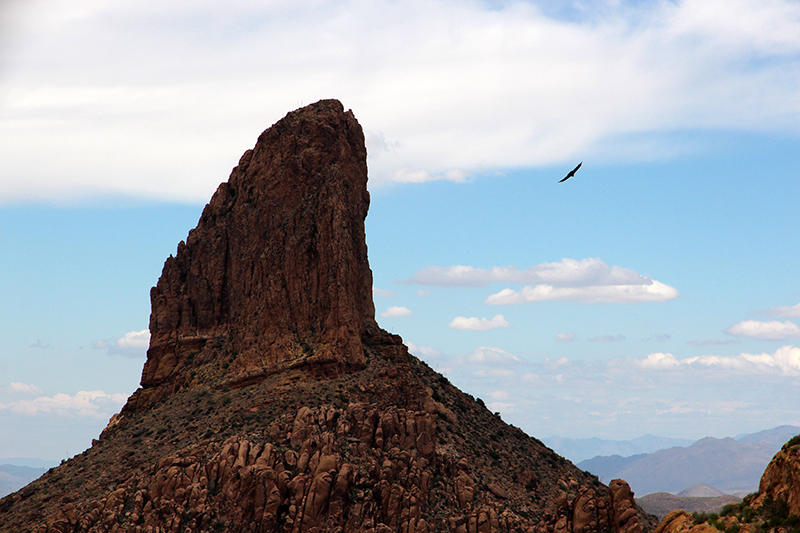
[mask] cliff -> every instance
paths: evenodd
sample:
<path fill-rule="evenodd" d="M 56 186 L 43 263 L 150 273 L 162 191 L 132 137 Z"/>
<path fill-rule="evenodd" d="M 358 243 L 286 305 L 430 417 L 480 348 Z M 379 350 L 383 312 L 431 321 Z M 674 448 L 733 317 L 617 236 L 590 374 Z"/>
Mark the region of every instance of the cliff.
<path fill-rule="evenodd" d="M 91 448 L 0 502 L 0 532 L 285 532 L 427 532 L 640 533 L 656 525 L 636 507 L 628 484 L 617 480 L 607 487 L 519 429 L 509 425 L 409 353 L 401 338 L 379 328 L 375 321 L 363 224 L 369 200 L 366 188 L 366 153 L 361 127 L 339 102 L 328 99 L 291 113 L 263 133 L 211 199 L 197 226 L 168 261 L 152 293 L 151 341 L 140 387 Z"/>

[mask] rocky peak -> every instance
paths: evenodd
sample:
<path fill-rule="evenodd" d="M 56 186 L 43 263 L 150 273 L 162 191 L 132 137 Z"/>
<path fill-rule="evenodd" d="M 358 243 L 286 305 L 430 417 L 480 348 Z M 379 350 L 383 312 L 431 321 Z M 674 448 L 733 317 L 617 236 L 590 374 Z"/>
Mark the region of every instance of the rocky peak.
<path fill-rule="evenodd" d="M 655 524 L 638 509 L 627 483 L 614 480 L 609 488 L 501 418 L 409 353 L 401 338 L 380 329 L 375 322 L 363 226 L 368 204 L 364 139 L 356 120 L 335 101 L 324 101 L 294 112 L 263 133 L 206 207 L 199 223 L 167 264 L 152 294 L 151 342 L 140 388 L 92 447 L 0 502 L 0 532 L 73 533 L 123 532 L 252 533 L 644 533 Z"/>
<path fill-rule="evenodd" d="M 182 388 L 205 382 L 235 386 L 283 369 L 306 365 L 320 365 L 337 369 L 360 366 L 365 362 L 361 338 L 366 324 L 373 322 L 372 276 L 367 257 L 364 223 L 368 208 L 366 151 L 362 129 L 353 115 L 336 100 L 324 100 L 292 112 L 261 134 L 254 148 L 245 152 L 226 183 L 222 183 L 204 210 L 198 224 L 178 247 L 177 255 L 168 257 L 157 285 L 151 291 L 150 344 L 139 390 L 129 401 L 126 411 L 143 409 Z"/>

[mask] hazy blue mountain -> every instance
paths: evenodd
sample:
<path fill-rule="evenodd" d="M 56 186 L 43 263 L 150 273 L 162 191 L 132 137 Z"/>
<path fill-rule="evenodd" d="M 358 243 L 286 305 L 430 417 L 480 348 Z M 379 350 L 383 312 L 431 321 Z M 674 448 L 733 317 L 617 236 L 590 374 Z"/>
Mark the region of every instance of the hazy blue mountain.
<path fill-rule="evenodd" d="M 48 470 L 47 468 L 35 468 L 27 466 L 21 466 L 8 464 L 0 465 L 0 498 L 5 496 L 18 490 L 32 481 L 38 478 Z"/>
<path fill-rule="evenodd" d="M 684 439 L 656 436 L 648 434 L 641 437 L 629 440 L 610 440 L 597 438 L 573 439 L 557 436 L 541 439 L 545 444 L 559 454 L 575 463 L 598 456 L 610 456 L 614 455 L 626 457 L 638 454 L 652 453 L 658 450 L 675 446 L 687 446 L 694 442 L 690 439 Z"/>
<path fill-rule="evenodd" d="M 796 435 L 800 434 L 800 427 L 789 425 L 783 425 L 771 429 L 765 430 L 750 434 L 740 435 L 734 438 L 740 442 L 745 443 L 766 442 L 777 450 L 779 450 L 783 444 Z"/>
<path fill-rule="evenodd" d="M 594 474 L 606 483 L 615 478 L 625 479 L 638 496 L 659 492 L 676 493 L 697 484 L 708 484 L 728 494 L 757 491 L 760 477 L 771 458 L 787 440 L 800 432 L 800 426 L 781 426 L 760 432 L 721 439 L 709 437 L 697 441 L 688 446 L 675 446 L 649 453 L 626 457 L 620 456 L 599 456 L 579 462 L 577 466 Z"/>

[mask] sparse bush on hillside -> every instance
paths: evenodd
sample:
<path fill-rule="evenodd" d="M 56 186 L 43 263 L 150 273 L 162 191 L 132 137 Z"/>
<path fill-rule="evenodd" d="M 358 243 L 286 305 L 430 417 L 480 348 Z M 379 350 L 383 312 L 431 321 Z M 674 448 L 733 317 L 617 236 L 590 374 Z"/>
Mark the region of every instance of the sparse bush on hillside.
<path fill-rule="evenodd" d="M 785 449 L 790 448 L 797 445 L 800 445 L 800 435 L 797 435 L 793 437 L 782 447 Z"/>

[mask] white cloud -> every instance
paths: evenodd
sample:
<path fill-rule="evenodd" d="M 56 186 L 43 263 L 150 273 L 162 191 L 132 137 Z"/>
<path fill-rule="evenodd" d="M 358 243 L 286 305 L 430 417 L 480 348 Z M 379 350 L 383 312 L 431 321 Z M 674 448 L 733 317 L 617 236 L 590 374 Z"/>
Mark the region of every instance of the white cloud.
<path fill-rule="evenodd" d="M 464 357 L 465 361 L 471 364 L 490 365 L 512 365 L 522 363 L 522 360 L 502 349 L 497 347 L 483 346 L 478 346 L 475 350 Z"/>
<path fill-rule="evenodd" d="M 461 330 L 482 331 L 500 328 L 509 328 L 510 325 L 506 319 L 500 314 L 494 316 L 491 320 L 485 318 L 469 317 L 470 318 L 459 316 L 453 319 L 449 325 L 450 328 Z"/>
<path fill-rule="evenodd" d="M 558 332 L 554 337 L 555 341 L 566 342 L 570 342 L 575 340 L 576 338 L 576 333 L 568 333 Z"/>
<path fill-rule="evenodd" d="M 617 266 L 609 266 L 599 258 L 586 258 L 579 260 L 564 258 L 560 262 L 542 263 L 521 271 L 517 266 L 494 267 L 485 269 L 462 265 L 458 265 L 447 267 L 429 266 L 419 271 L 402 283 L 444 286 L 478 287 L 497 282 L 506 283 L 546 284 L 558 287 L 582 287 L 598 285 L 646 285 L 652 282 L 650 278 L 639 274 L 633 270 Z"/>
<path fill-rule="evenodd" d="M 393 297 L 397 295 L 393 292 L 394 291 L 381 289 L 375 287 L 373 287 L 373 295 L 375 296 L 386 297 Z"/>
<path fill-rule="evenodd" d="M 19 382 L 11 382 L 9 385 L 0 387 L 0 394 L 25 394 L 29 395 L 36 394 L 43 394 L 44 391 L 38 386 L 34 384 L 27 384 Z"/>
<path fill-rule="evenodd" d="M 787 306 L 773 307 L 764 311 L 757 313 L 761 315 L 773 317 L 796 318 L 800 318 L 800 302 L 796 305 L 792 306 Z"/>
<path fill-rule="evenodd" d="M 675 357 L 670 353 L 651 353 L 646 358 L 637 361 L 637 365 L 646 369 L 663 369 L 676 367 L 680 364 Z"/>
<path fill-rule="evenodd" d="M 800 74 L 793 66 L 800 52 L 800 5 L 790 0 L 649 2 L 632 9 L 623 1 L 585 9 L 572 19 L 548 17 L 536 4 L 468 2 L 253 2 L 246 0 L 218 3 L 157 0 L 53 3 L 33 0 L 17 4 L 4 27 L 5 50 L 0 158 L 6 166 L 0 182 L 0 202 L 109 194 L 205 201 L 262 129 L 292 109 L 335 93 L 367 126 L 371 183 L 441 179 L 463 181 L 485 169 L 549 165 L 589 154 L 598 159 L 614 157 L 656 158 L 676 152 L 676 146 L 660 133 L 682 130 L 798 131 L 800 110 L 796 97 Z M 50 158 L 39 158 L 41 145 L 51 146 Z M 102 170 L 122 161 L 113 177 Z"/>
<path fill-rule="evenodd" d="M 678 297 L 680 293 L 674 288 L 654 280 L 649 285 L 613 285 L 578 287 L 555 287 L 548 285 L 525 286 L 519 291 L 506 288 L 499 292 L 491 295 L 487 298 L 485 303 L 492 305 L 503 305 L 527 303 L 554 300 L 568 300 L 589 303 L 626 303 L 649 302 L 664 302 Z"/>
<path fill-rule="evenodd" d="M 444 357 L 444 353 L 430 346 L 418 345 L 414 343 L 409 341 L 405 341 L 410 353 L 425 360 L 434 359 L 440 359 Z"/>
<path fill-rule="evenodd" d="M 407 317 L 412 315 L 412 311 L 406 307 L 400 306 L 390 306 L 383 312 L 381 314 L 382 317 L 392 318 L 397 317 Z"/>
<path fill-rule="evenodd" d="M 594 303 L 601 302 L 661 302 L 676 298 L 681 294 L 674 288 L 629 269 L 617 266 L 610 266 L 598 258 L 587 258 L 579 260 L 564 258 L 559 262 L 539 264 L 523 271 L 514 266 L 496 267 L 485 269 L 462 265 L 446 267 L 432 266 L 425 267 L 401 283 L 457 287 L 480 287 L 499 282 L 506 283 L 528 283 L 519 291 L 507 288 L 486 298 L 486 304 L 503 305 L 552 300 L 569 300 Z"/>
<path fill-rule="evenodd" d="M 787 345 L 780 348 L 771 354 L 766 353 L 756 354 L 743 353 L 733 356 L 706 355 L 689 357 L 679 360 L 669 353 L 651 353 L 647 357 L 633 361 L 637 367 L 650 370 L 674 369 L 679 367 L 688 368 L 694 368 L 703 367 L 747 373 L 759 373 L 763 374 L 776 373 L 790 375 L 800 375 L 800 348 Z"/>
<path fill-rule="evenodd" d="M 108 343 L 103 340 L 98 341 L 93 344 L 93 348 L 107 350 L 108 355 L 120 355 L 126 357 L 134 358 L 145 357 L 149 346 L 150 336 L 149 330 L 142 330 L 138 331 L 133 331 L 126 333 L 123 337 L 118 339 L 111 344 Z"/>
<path fill-rule="evenodd" d="M 127 399 L 127 395 L 120 393 L 109 394 L 99 391 L 80 391 L 73 396 L 62 393 L 58 393 L 51 397 L 47 396 L 41 396 L 31 400 L 21 400 L 5 404 L 0 404 L 0 408 L 7 409 L 19 414 L 31 416 L 41 413 L 52 413 L 63 415 L 105 419 L 112 413 L 118 411 Z"/>
<path fill-rule="evenodd" d="M 800 338 L 800 327 L 789 321 L 782 322 L 778 321 L 773 321 L 765 322 L 750 320 L 738 322 L 723 332 L 733 336 L 767 340 L 783 340 Z"/>

